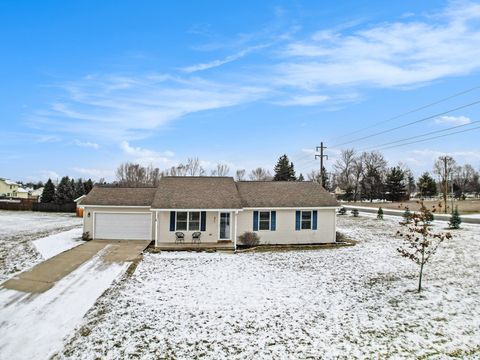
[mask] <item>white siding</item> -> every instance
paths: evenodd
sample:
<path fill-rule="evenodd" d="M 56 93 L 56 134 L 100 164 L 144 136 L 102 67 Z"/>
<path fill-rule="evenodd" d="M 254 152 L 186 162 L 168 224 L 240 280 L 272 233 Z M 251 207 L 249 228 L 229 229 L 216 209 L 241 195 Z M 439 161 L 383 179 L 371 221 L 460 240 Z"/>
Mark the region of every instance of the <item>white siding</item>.
<path fill-rule="evenodd" d="M 318 211 L 317 224 L 317 230 L 295 230 L 295 210 L 270 209 L 276 211 L 276 231 L 266 230 L 260 230 L 255 232 L 260 236 L 260 240 L 262 244 L 301 244 L 330 243 L 335 242 L 335 221 L 336 214 L 335 209 L 311 209 Z M 237 237 L 246 232 L 253 232 L 253 210 L 244 210 L 238 214 L 238 228 Z M 259 211 L 268 211 L 263 209 Z"/>

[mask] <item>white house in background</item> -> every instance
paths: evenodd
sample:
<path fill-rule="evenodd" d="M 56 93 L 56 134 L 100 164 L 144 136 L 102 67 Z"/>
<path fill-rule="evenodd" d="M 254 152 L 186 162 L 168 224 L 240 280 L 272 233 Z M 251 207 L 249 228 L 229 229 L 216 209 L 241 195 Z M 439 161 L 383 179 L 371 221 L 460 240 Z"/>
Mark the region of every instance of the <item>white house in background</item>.
<path fill-rule="evenodd" d="M 18 197 L 18 193 L 17 193 L 20 186 L 16 183 L 10 180 L 2 178 L 0 178 L 0 196 L 7 197 Z M 28 192 L 27 195 L 28 197 Z"/>
<path fill-rule="evenodd" d="M 81 205 L 84 209 L 84 231 L 89 233 L 93 239 L 118 240 L 153 240 L 156 246 L 175 243 L 177 239 L 176 233 L 183 233 L 186 243 L 191 242 L 193 233 L 201 233 L 201 243 L 218 243 L 236 245 L 238 236 L 245 232 L 256 232 L 263 244 L 314 244 L 335 242 L 337 200 L 319 184 L 312 182 L 236 182 L 230 177 L 163 177 L 157 188 L 96 187 L 82 200 Z"/>

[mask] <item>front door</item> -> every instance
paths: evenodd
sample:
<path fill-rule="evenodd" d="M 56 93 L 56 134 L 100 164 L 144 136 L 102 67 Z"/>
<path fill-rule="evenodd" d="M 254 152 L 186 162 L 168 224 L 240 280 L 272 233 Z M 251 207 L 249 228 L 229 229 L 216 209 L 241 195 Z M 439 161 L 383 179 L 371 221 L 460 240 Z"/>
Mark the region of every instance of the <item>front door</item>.
<path fill-rule="evenodd" d="M 219 239 L 222 240 L 230 240 L 231 238 L 230 234 L 231 230 L 230 221 L 230 213 L 228 212 L 221 212 L 220 215 L 220 219 L 219 228 L 220 226 L 219 233 Z"/>

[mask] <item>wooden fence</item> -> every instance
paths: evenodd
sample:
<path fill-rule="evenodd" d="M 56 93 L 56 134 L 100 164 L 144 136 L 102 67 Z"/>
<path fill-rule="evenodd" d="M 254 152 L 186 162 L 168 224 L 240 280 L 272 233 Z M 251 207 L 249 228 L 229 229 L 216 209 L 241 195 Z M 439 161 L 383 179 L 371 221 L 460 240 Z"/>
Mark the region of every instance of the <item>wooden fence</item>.
<path fill-rule="evenodd" d="M 67 212 L 76 213 L 76 203 L 67 203 L 63 204 L 49 203 L 39 203 L 34 199 L 19 199 L 21 200 L 5 201 L 0 201 L 0 210 L 30 211 L 53 212 Z"/>

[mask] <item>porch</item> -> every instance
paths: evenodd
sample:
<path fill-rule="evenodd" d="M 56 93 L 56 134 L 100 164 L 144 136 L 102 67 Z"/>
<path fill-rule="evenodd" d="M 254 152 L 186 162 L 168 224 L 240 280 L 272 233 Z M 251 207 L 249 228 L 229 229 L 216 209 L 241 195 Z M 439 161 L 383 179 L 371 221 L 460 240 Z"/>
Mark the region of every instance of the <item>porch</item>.
<path fill-rule="evenodd" d="M 155 247 L 164 250 L 180 250 L 231 249 L 235 249 L 238 209 L 173 209 L 163 210 L 154 209 L 155 232 L 154 236 L 155 242 Z"/>

